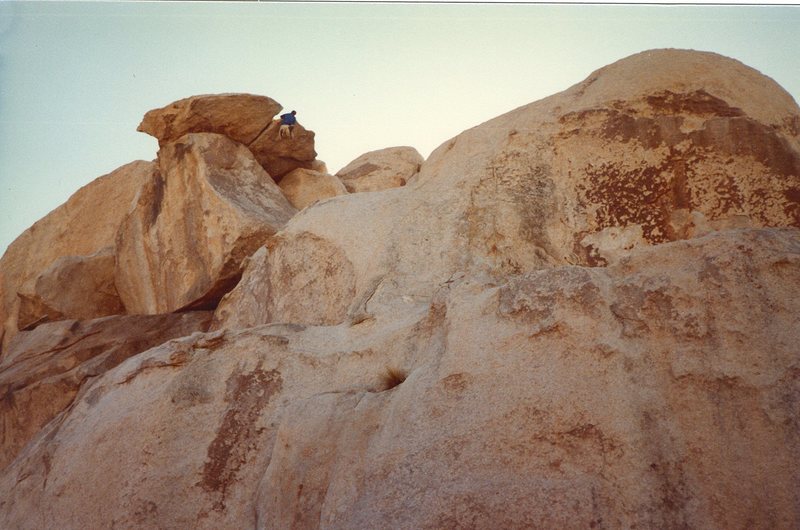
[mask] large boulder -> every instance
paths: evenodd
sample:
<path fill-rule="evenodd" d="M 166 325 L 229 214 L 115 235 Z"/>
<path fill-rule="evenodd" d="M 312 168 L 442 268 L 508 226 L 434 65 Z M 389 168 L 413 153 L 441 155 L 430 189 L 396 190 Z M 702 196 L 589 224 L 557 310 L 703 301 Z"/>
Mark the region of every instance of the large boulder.
<path fill-rule="evenodd" d="M 137 130 L 158 138 L 160 147 L 170 143 L 189 133 L 214 133 L 221 134 L 248 147 L 265 170 L 277 181 L 285 174 L 297 168 L 311 168 L 316 156 L 314 148 L 314 133 L 297 124 L 292 138 L 280 138 L 278 132 L 280 122 L 272 119 L 282 110 L 281 105 L 268 97 L 248 94 L 217 94 L 195 96 L 174 102 L 164 107 L 147 112 Z"/>
<path fill-rule="evenodd" d="M 799 452 L 796 318 L 800 311 L 800 232 L 797 228 L 719 231 L 701 238 L 633 249 L 623 261 L 603 269 L 564 265 L 504 278 L 461 276 L 438 289 L 428 309 L 411 305 L 393 318 L 336 326 L 310 327 L 274 324 L 237 332 L 218 332 L 176 340 L 133 358 L 101 376 L 0 475 L 0 525 L 11 529 L 56 520 L 59 528 L 290 528 L 674 528 L 793 528 L 800 524 L 797 458 Z"/>
<path fill-rule="evenodd" d="M 268 244 L 253 255 L 248 262 L 241 281 L 220 303 L 215 314 L 214 329 L 228 328 L 235 329 L 260 325 L 272 322 L 284 322 L 319 325 L 329 325 L 341 323 L 348 317 L 356 287 L 356 279 L 353 267 L 341 249 L 312 234 L 286 238 L 279 234 L 270 240 Z"/>
<path fill-rule="evenodd" d="M 179 314 L 147 316 L 114 316 L 86 321 L 66 320 L 42 325 L 31 331 L 18 333 L 11 342 L 6 355 L 0 365 L 0 469 L 6 466 L 39 430 L 71 404 L 87 382 L 134 355 L 172 339 L 208 329 L 211 318 L 210 312 L 188 312 Z"/>
<path fill-rule="evenodd" d="M 336 173 L 350 193 L 360 192 L 379 191 L 403 186 L 418 173 L 424 160 L 417 150 L 411 147 L 392 147 L 385 149 L 369 152 L 360 156 Z"/>
<path fill-rule="evenodd" d="M 175 141 L 188 133 L 208 132 L 221 134 L 247 146 L 256 139 L 263 130 L 282 109 L 281 105 L 269 97 L 249 94 L 217 94 L 194 96 L 176 101 L 164 107 L 147 111 L 137 129 L 158 139 L 160 147 Z"/>
<path fill-rule="evenodd" d="M 86 320 L 103 316 L 122 314 L 126 311 L 114 285 L 115 257 L 113 247 L 107 247 L 89 256 L 66 256 L 57 259 L 35 279 L 22 287 L 18 293 L 20 300 L 17 325 L 19 329 L 25 330 L 45 322 L 68 318 L 82 320 Z"/>
<path fill-rule="evenodd" d="M 566 264 L 597 266 L 613 262 L 632 248 L 702 235 L 712 230 L 751 226 L 800 226 L 800 108 L 777 83 L 741 63 L 715 54 L 675 50 L 657 50 L 636 55 L 594 72 L 587 80 L 559 94 L 515 110 L 465 132 L 436 149 L 406 186 L 381 193 L 354 194 L 330 199 L 294 218 L 281 233 L 282 245 L 290 245 L 293 238 L 303 241 L 306 262 L 317 259 L 311 237 L 319 241 L 319 260 L 328 259 L 334 247 L 353 274 L 352 305 L 369 296 L 374 310 L 388 310 L 408 299 L 425 304 L 434 288 L 456 274 L 485 272 L 499 277 Z M 342 291 L 340 275 L 319 279 L 317 292 Z M 307 315 L 293 314 L 306 324 L 323 318 L 309 302 Z M 275 267 L 291 270 L 291 265 L 271 256 Z M 280 290 L 273 282 L 272 296 L 289 296 Z"/>
<path fill-rule="evenodd" d="M 296 208 L 300 210 L 320 200 L 349 193 L 338 177 L 329 174 L 307 169 L 296 169 L 281 179 L 279 186 L 291 204 Z"/>
<path fill-rule="evenodd" d="M 697 235 L 694 223 L 739 226 L 800 226 L 800 196 L 793 191 L 800 183 L 800 109 L 788 93 L 770 79 L 738 62 L 715 54 L 680 50 L 655 50 L 637 54 L 594 72 L 584 81 L 566 91 L 518 109 L 468 131 L 437 149 L 424 165 L 416 181 L 418 192 L 437 193 L 443 184 L 466 186 L 461 193 L 465 233 L 475 259 L 494 262 L 493 268 L 510 272 L 526 270 L 534 263 L 603 265 L 620 245 L 655 244 Z"/>
<path fill-rule="evenodd" d="M 726 226 L 800 226 L 800 111 L 790 95 L 770 79 L 736 61 L 712 54 L 671 50 L 645 52 L 599 70 L 568 93 L 578 105 L 564 106 L 558 117 L 559 130 L 553 137 L 553 155 L 548 164 L 558 174 L 556 195 L 571 206 L 561 211 L 571 226 L 575 252 L 582 262 L 604 264 L 615 247 L 612 237 L 602 237 L 620 227 L 637 227 L 645 244 L 653 244 L 682 238 Z M 496 162 L 517 156 L 520 149 L 512 142 Z M 528 142 L 526 133 L 519 132 L 517 141 Z M 646 68 L 654 75 L 640 75 Z"/>
<path fill-rule="evenodd" d="M 86 295 L 81 299 L 74 298 L 70 287 L 65 285 L 62 293 L 53 288 L 53 274 L 67 263 L 56 264 L 57 260 L 74 256 L 80 262 L 95 261 L 92 256 L 114 245 L 116 233 L 141 187 L 157 173 L 157 165 L 152 162 L 136 161 L 121 167 L 109 174 L 98 178 L 80 189 L 63 204 L 30 227 L 10 245 L 0 261 L 0 320 L 3 349 L 18 331 L 20 303 L 19 292 L 36 293 L 38 279 L 43 276 L 51 278 L 42 282 L 49 286 L 45 298 L 49 307 L 54 307 L 67 317 L 100 316 L 108 312 L 108 300 L 101 296 Z M 74 265 L 68 267 L 85 281 L 89 279 L 81 271 L 87 272 L 94 266 Z M 38 319 L 52 314 L 45 311 L 32 315 L 28 306 L 25 326 Z M 62 311 L 66 306 L 80 309 L 80 315 Z M 96 280 L 100 285 L 106 285 L 107 276 Z M 99 302 L 99 306 L 91 308 L 92 300 Z"/>
<path fill-rule="evenodd" d="M 287 174 L 298 168 L 311 169 L 315 167 L 316 152 L 314 148 L 314 132 L 306 129 L 299 123 L 293 127 L 291 136 L 280 136 L 280 120 L 275 120 L 266 128 L 262 132 L 249 146 L 254 155 L 259 162 L 278 183 Z"/>
<path fill-rule="evenodd" d="M 288 202 L 272 179 L 264 171 L 246 147 L 218 134 L 196 132 L 161 147 L 158 156 L 160 172 L 153 175 L 140 194 L 135 207 L 122 223 L 116 239 L 116 286 L 128 313 L 155 314 L 187 309 L 214 307 L 221 297 L 239 281 L 241 263 L 286 223 L 296 211 Z"/>

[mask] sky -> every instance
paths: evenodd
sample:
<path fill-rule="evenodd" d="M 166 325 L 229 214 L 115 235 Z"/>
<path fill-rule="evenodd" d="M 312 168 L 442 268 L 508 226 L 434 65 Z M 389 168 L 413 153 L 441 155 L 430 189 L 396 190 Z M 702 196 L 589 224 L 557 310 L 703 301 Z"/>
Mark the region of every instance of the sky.
<path fill-rule="evenodd" d="M 656 48 L 684 48 L 716 52 L 739 60 L 776 80 L 798 100 L 800 95 L 800 6 L 655 5 L 383 3 L 87 2 L 0 2 L 0 252 L 34 222 L 58 206 L 82 186 L 130 161 L 155 159 L 157 140 L 135 130 L 145 112 L 196 94 L 240 92 L 270 96 L 287 110 L 296 109 L 300 123 L 316 132 L 316 150 L 332 174 L 366 151 L 410 144 L 426 158 L 436 147 L 464 130 L 523 105 L 561 91 L 586 78 L 594 70 L 640 51 Z"/>

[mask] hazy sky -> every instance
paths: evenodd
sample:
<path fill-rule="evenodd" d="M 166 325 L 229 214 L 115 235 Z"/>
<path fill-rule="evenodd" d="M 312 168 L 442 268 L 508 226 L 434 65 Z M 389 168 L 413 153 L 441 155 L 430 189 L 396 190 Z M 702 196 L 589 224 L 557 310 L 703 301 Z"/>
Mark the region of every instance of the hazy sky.
<path fill-rule="evenodd" d="M 0 2 L 0 252 L 28 226 L 62 203 L 82 185 L 132 160 L 156 158 L 157 141 L 135 129 L 146 111 L 185 97 L 202 93 L 244 92 L 268 95 L 288 109 L 296 109 L 302 125 L 316 132 L 316 150 L 333 173 L 363 152 L 398 145 L 412 145 L 427 157 L 434 148 L 459 132 L 519 106 L 568 88 L 604 65 L 646 49 L 669 47 L 711 51 L 735 58 L 773 78 L 797 98 L 800 93 L 800 6 L 667 6 L 442 4 L 198 3 Z"/>

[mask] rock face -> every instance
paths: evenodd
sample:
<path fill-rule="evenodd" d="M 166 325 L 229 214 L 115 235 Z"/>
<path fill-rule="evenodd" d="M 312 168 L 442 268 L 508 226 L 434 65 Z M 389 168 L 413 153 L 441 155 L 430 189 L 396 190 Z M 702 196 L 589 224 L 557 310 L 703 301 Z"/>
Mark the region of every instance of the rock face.
<path fill-rule="evenodd" d="M 405 186 L 383 196 L 356 194 L 329 200 L 296 216 L 281 233 L 282 240 L 319 238 L 319 260 L 327 259 L 331 248 L 338 249 L 353 269 L 353 305 L 369 297 L 375 312 L 402 304 L 402 299 L 429 300 L 431 291 L 457 273 L 486 273 L 500 277 L 548 267 L 569 265 L 604 266 L 636 246 L 657 244 L 728 227 L 757 226 L 800 226 L 800 195 L 792 191 L 800 185 L 800 171 L 793 169 L 800 156 L 800 110 L 788 94 L 771 80 L 733 60 L 713 54 L 674 50 L 658 50 L 631 57 L 593 73 L 588 80 L 556 95 L 521 108 L 465 132 L 435 150 L 415 177 Z M 675 122 L 677 143 L 612 132 L 608 116 L 626 115 L 657 122 Z M 343 290 L 340 277 L 320 279 L 318 293 Z M 745 135 L 736 124 L 755 123 L 766 135 Z M 702 140 L 715 126 L 728 134 L 711 143 Z M 300 322 L 311 323 L 322 319 L 311 304 Z M 304 262 L 317 260 L 314 249 L 309 246 Z M 669 156 L 684 162 L 669 165 Z M 697 98 L 709 104 L 689 104 Z M 657 71 L 656 81 L 646 72 Z"/>
<path fill-rule="evenodd" d="M 221 94 L 196 96 L 177 101 L 162 108 L 148 111 L 137 130 L 158 138 L 160 147 L 172 142 L 189 133 L 215 133 L 223 135 L 250 148 L 262 167 L 276 180 L 296 168 L 310 168 L 316 156 L 314 149 L 314 132 L 306 130 L 298 124 L 291 139 L 280 139 L 278 135 L 278 122 L 272 120 L 281 110 L 282 106 L 269 97 L 247 94 Z"/>
<path fill-rule="evenodd" d="M 300 210 L 320 200 L 348 193 L 341 181 L 335 176 L 307 169 L 296 169 L 287 175 L 280 181 L 279 186 L 288 200 L 296 209 Z"/>
<path fill-rule="evenodd" d="M 353 267 L 342 250 L 311 234 L 306 235 L 285 239 L 279 235 L 272 239 L 267 246 L 255 253 L 249 261 L 241 281 L 221 302 L 215 315 L 215 328 L 243 328 L 274 322 L 290 322 L 319 325 L 339 324 L 347 317 L 355 291 L 356 281 Z"/>
<path fill-rule="evenodd" d="M 86 320 L 102 316 L 121 314 L 125 312 L 114 283 L 115 258 L 112 246 L 108 247 L 88 256 L 67 256 L 59 258 L 28 285 L 22 287 L 18 293 L 20 302 L 17 326 L 21 329 L 27 329 L 43 322 L 68 318 Z"/>
<path fill-rule="evenodd" d="M 6 466 L 26 443 L 47 423 L 70 405 L 87 382 L 134 355 L 173 338 L 207 330 L 212 316 L 208 311 L 168 315 L 146 316 L 115 316 L 87 321 L 65 320 L 39 326 L 35 330 L 18 334 L 11 343 L 8 352 L 0 366 L 0 449 L 0 469 Z"/>
<path fill-rule="evenodd" d="M 132 358 L 98 379 L 36 444 L 28 446 L 0 480 L 0 513 L 7 528 L 31 521 L 31 514 L 70 527 L 271 528 L 348 528 L 645 527 L 740 528 L 751 525 L 790 529 L 800 523 L 797 507 L 798 406 L 796 337 L 800 295 L 800 230 L 761 229 L 718 232 L 702 238 L 637 249 L 611 268 L 557 267 L 515 276 L 499 284 L 489 278 L 459 278 L 438 290 L 429 309 L 411 306 L 391 320 L 333 327 L 271 326 L 198 336 L 172 342 Z M 408 375 L 399 385 L 387 389 L 380 376 L 392 364 Z"/>
<path fill-rule="evenodd" d="M 800 108 L 771 80 L 738 62 L 708 53 L 656 49 L 600 69 L 575 87 L 472 128 L 439 147 L 405 185 L 388 191 L 334 196 L 276 223 L 257 216 L 254 226 L 274 227 L 235 246 L 252 211 L 274 212 L 276 185 L 257 175 L 258 162 L 243 145 L 218 134 L 193 133 L 161 147 L 158 172 L 147 182 L 117 238 L 117 270 L 144 271 L 116 284 L 123 302 L 166 312 L 211 304 L 243 276 L 217 306 L 211 330 L 154 346 L 85 381 L 60 414 L 37 404 L 24 414 L 38 418 L 0 474 L 0 528 L 416 528 L 797 528 L 800 524 L 800 356 L 800 222 L 798 216 Z M 53 348 L 44 339 L 27 354 L 4 359 L 16 382 L 39 372 L 24 359 L 45 359 Z M 19 335 L 15 341 L 45 336 L 51 323 Z M 262 180 L 270 183 L 269 201 L 258 196 Z"/>
<path fill-rule="evenodd" d="M 116 285 L 128 313 L 155 314 L 190 308 L 212 308 L 223 295 L 235 285 L 241 275 L 240 264 L 278 230 L 295 212 L 276 185 L 262 169 L 245 147 L 221 135 L 209 133 L 189 134 L 161 148 L 158 157 L 160 172 L 152 177 L 140 194 L 135 208 L 123 222 L 116 240 Z"/>
<path fill-rule="evenodd" d="M 393 147 L 367 153 L 359 157 L 340 170 L 337 175 L 342 181 L 349 192 L 353 193 L 358 192 L 379 191 L 404 186 L 412 177 L 418 173 L 424 160 L 422 156 L 412 147 Z"/>
<path fill-rule="evenodd" d="M 10 245 L 0 261 L 0 320 L 3 324 L 3 349 L 17 332 L 20 303 L 18 292 L 33 293 L 46 287 L 43 302 L 53 310 L 64 313 L 65 308 L 79 308 L 80 316 L 67 309 L 66 317 L 85 317 L 88 312 L 97 317 L 107 313 L 111 297 L 107 298 L 100 293 L 85 293 L 77 300 L 69 300 L 70 289 L 67 285 L 62 293 L 52 287 L 63 266 L 82 279 L 77 281 L 94 281 L 105 293 L 108 278 L 91 263 L 97 264 L 97 260 L 89 257 L 114 245 L 116 232 L 139 190 L 157 171 L 156 164 L 149 162 L 138 161 L 126 165 L 84 186 L 65 203 L 37 222 Z M 32 307 L 27 305 L 24 327 L 41 318 L 53 315 L 47 311 L 31 314 Z M 90 280 L 83 272 L 100 276 Z M 70 257 L 76 257 L 83 265 L 77 265 Z M 100 302 L 95 311 L 89 304 Z M 69 262 L 54 263 L 65 257 Z"/>

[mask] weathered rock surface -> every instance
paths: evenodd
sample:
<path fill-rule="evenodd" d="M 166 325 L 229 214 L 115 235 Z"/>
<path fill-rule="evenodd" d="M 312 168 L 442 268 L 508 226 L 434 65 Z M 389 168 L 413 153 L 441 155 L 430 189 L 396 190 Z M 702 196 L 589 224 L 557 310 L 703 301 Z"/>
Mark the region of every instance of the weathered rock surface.
<path fill-rule="evenodd" d="M 16 239 L 8 248 L 0 261 L 0 316 L 3 349 L 18 331 L 19 292 L 27 282 L 34 281 L 59 259 L 71 256 L 90 256 L 114 244 L 116 232 L 139 190 L 158 170 L 153 162 L 136 161 L 121 167 L 109 174 L 96 179 L 79 190 L 65 203 L 40 220 Z M 91 295 L 83 294 L 87 302 Z"/>
<path fill-rule="evenodd" d="M 306 169 L 296 169 L 281 179 L 279 186 L 288 200 L 296 209 L 300 210 L 320 200 L 349 193 L 337 176 Z"/>
<path fill-rule="evenodd" d="M 212 331 L 181 338 L 140 353 L 86 381 L 67 407 L 39 429 L 0 474 L 0 528 L 39 528 L 788 528 L 800 527 L 800 355 L 800 229 L 797 216 L 800 109 L 772 80 L 732 60 L 706 53 L 660 50 L 639 54 L 594 72 L 584 83 L 464 132 L 435 151 L 405 186 L 380 192 L 335 196 L 302 211 L 237 247 L 242 216 L 271 210 L 277 189 L 244 146 L 217 134 L 191 134 L 161 147 L 160 170 L 147 182 L 117 241 L 117 268 L 145 271 L 124 286 L 146 305 L 157 299 L 172 310 L 211 305 L 245 272 L 216 309 Z M 51 346 L 33 347 L 25 358 L 46 360 Z M 16 353 L 3 362 L 35 374 Z M 254 191 L 265 179 L 272 187 L 264 200 Z M 54 322 L 17 337 L 36 337 Z"/>
<path fill-rule="evenodd" d="M 126 313 L 118 294 L 114 282 L 115 260 L 114 247 L 107 247 L 89 256 L 67 256 L 59 258 L 36 278 L 22 287 L 18 293 L 20 300 L 17 325 L 19 329 L 27 329 L 48 321 L 67 319 L 85 320 L 105 316 Z"/>
<path fill-rule="evenodd" d="M 312 163 L 310 169 L 321 173 L 329 173 L 327 165 L 325 162 L 317 159 L 315 159 Z"/>
<path fill-rule="evenodd" d="M 190 308 L 214 307 L 219 299 L 239 281 L 241 262 L 262 245 L 294 214 L 295 210 L 245 147 L 219 134 L 196 132 L 160 148 L 158 158 L 160 172 L 153 175 L 140 194 L 135 208 L 121 225 L 116 242 L 116 285 L 128 313 L 155 314 Z"/>
<path fill-rule="evenodd" d="M 286 239 L 280 234 L 271 239 L 267 245 L 254 254 L 248 262 L 241 281 L 221 302 L 215 314 L 214 329 L 232 329 L 255 326 L 272 322 L 287 322 L 320 325 L 330 325 L 342 322 L 349 316 L 356 287 L 356 279 L 353 267 L 341 249 L 310 233 Z"/>
<path fill-rule="evenodd" d="M 311 169 L 315 166 L 316 151 L 314 149 L 314 141 L 315 133 L 306 129 L 300 124 L 295 125 L 291 137 L 286 136 L 280 137 L 279 131 L 281 123 L 277 120 L 271 123 L 249 146 L 254 155 L 259 162 L 277 182 L 287 174 L 298 168 Z"/>
<path fill-rule="evenodd" d="M 341 179 L 348 191 L 352 193 L 359 192 L 379 191 L 404 186 L 412 177 L 418 173 L 424 160 L 417 150 L 411 147 L 393 147 L 367 153 L 358 157 L 338 172 L 337 176 Z"/>
<path fill-rule="evenodd" d="M 53 418 L 68 408 L 85 384 L 130 357 L 173 338 L 207 330 L 211 319 L 211 312 L 189 312 L 178 314 L 147 316 L 114 316 L 86 321 L 68 320 L 42 325 L 31 331 L 18 333 L 10 344 L 0 368 L 0 469 L 6 466 L 35 434 Z"/>
<path fill-rule="evenodd" d="M 188 133 L 212 132 L 224 135 L 237 142 L 248 145 L 254 141 L 262 131 L 282 109 L 281 105 L 269 97 L 249 94 L 218 94 L 193 96 L 174 102 L 162 108 L 151 110 L 146 113 L 137 130 L 158 138 L 160 147 L 175 141 Z"/>
<path fill-rule="evenodd" d="M 800 310 L 800 232 L 796 228 L 720 231 L 701 238 L 633 249 L 626 258 L 607 268 L 562 266 L 511 276 L 500 282 L 487 276 L 457 278 L 435 292 L 433 304 L 413 304 L 389 318 L 332 327 L 273 325 L 237 332 L 218 332 L 177 340 L 135 357 L 100 377 L 0 476 L 0 522 L 9 529 L 58 521 L 59 527 L 326 528 L 585 528 L 589 527 L 792 528 L 800 524 L 796 462 L 800 452 L 797 321 Z M 409 376 L 395 388 L 382 387 L 381 375 L 387 366 L 397 366 Z"/>
<path fill-rule="evenodd" d="M 195 96 L 174 102 L 164 107 L 147 112 L 137 130 L 158 138 L 160 147 L 172 142 L 189 133 L 214 133 L 221 134 L 250 148 L 260 164 L 276 181 L 295 168 L 311 168 L 316 155 L 314 148 L 314 133 L 305 129 L 300 125 L 295 126 L 293 138 L 278 138 L 278 122 L 272 120 L 281 110 L 281 105 L 268 97 L 248 94 L 218 94 Z"/>
<path fill-rule="evenodd" d="M 800 170 L 795 162 L 800 159 L 800 110 L 788 94 L 770 79 L 736 61 L 708 53 L 674 50 L 658 50 L 633 56 L 595 72 L 586 81 L 556 95 L 518 109 L 465 132 L 436 149 L 406 186 L 379 194 L 355 194 L 331 199 L 294 217 L 281 234 L 283 245 L 302 237 L 307 253 L 302 263 L 317 260 L 310 236 L 320 241 L 319 259 L 327 259 L 333 247 L 343 256 L 342 266 L 352 270 L 352 280 L 339 276 L 318 279 L 319 302 L 327 292 L 342 292 L 353 283 L 351 305 L 369 297 L 375 311 L 401 304 L 404 299 L 429 300 L 433 289 L 456 274 L 486 272 L 499 277 L 560 265 L 606 265 L 638 245 L 649 245 L 700 235 L 714 229 L 741 226 L 800 226 Z M 311 302 L 308 315 L 293 314 L 305 323 L 324 321 Z M 674 133 L 659 132 L 656 123 L 675 123 Z M 620 129 L 613 123 L 630 123 L 629 117 L 641 125 Z"/>

